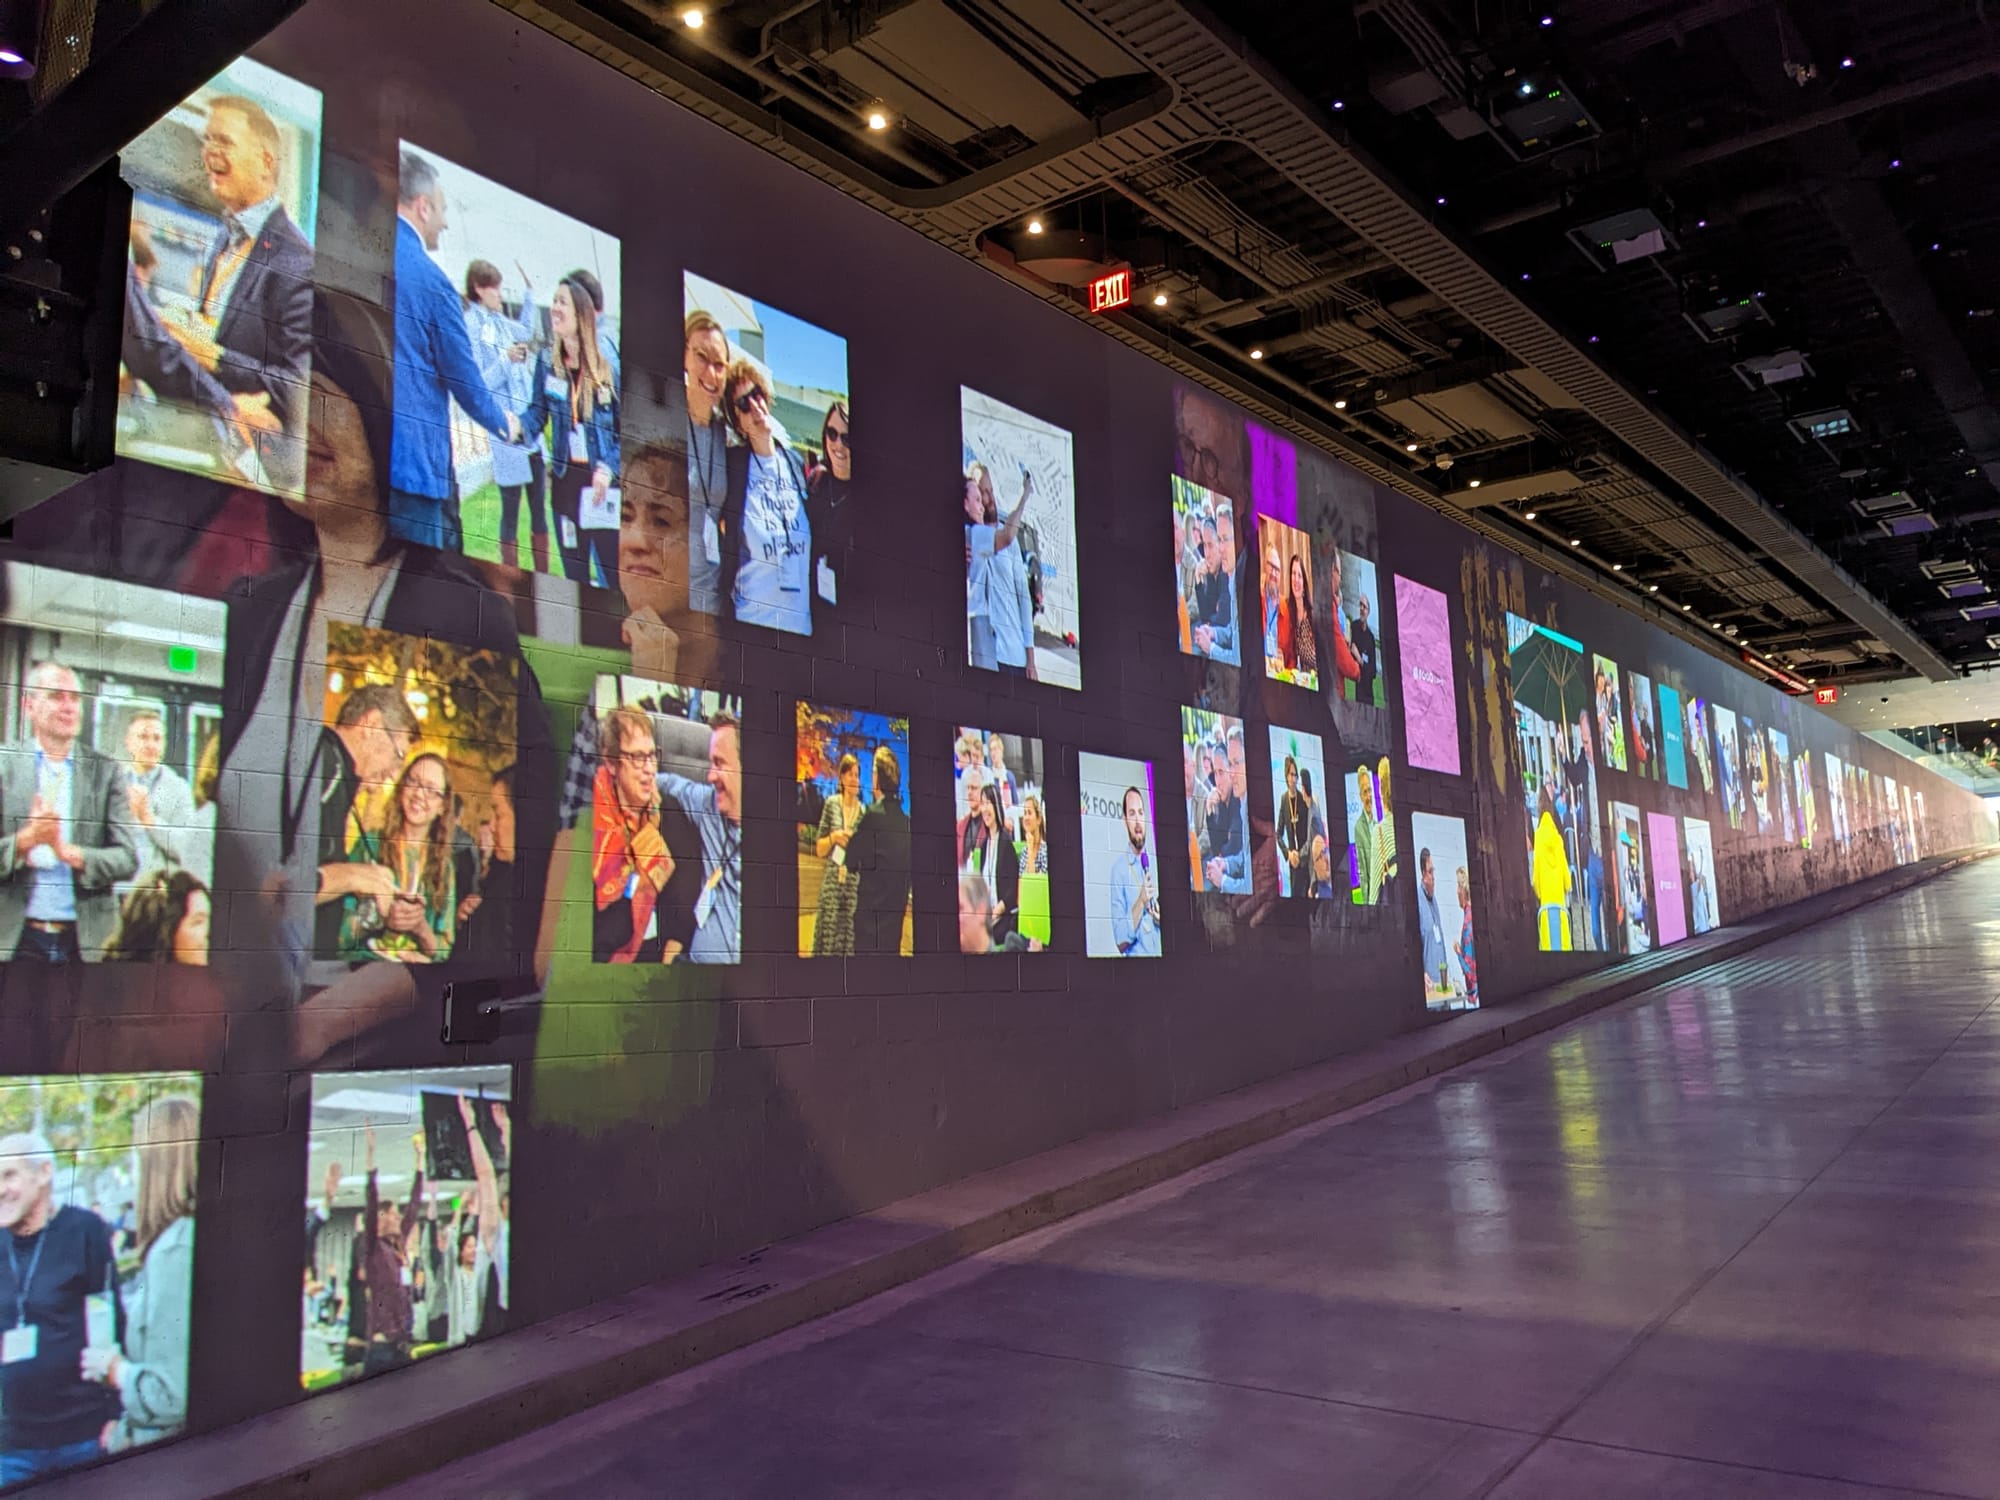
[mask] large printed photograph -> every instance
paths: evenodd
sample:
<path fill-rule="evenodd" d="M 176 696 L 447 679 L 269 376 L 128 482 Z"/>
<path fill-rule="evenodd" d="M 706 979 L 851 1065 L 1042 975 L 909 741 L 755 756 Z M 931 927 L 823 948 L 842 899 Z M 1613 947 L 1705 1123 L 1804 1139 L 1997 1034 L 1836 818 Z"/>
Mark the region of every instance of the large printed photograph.
<path fill-rule="evenodd" d="M 1073 437 L 1068 431 L 975 390 L 961 388 L 961 407 L 967 583 L 968 662 L 975 667 L 1076 689 L 1081 687 L 1079 579 L 1076 556 L 1076 478 Z"/>
<path fill-rule="evenodd" d="M 1471 870 L 1465 824 L 1460 818 L 1414 811 L 1411 815 L 1411 841 L 1417 853 L 1416 901 L 1423 985 L 1427 1009 L 1442 1012 L 1469 1010 L 1479 1007 Z"/>
<path fill-rule="evenodd" d="M 1079 828 L 1085 881 L 1085 947 L 1089 957 L 1157 957 L 1162 956 L 1160 882 L 1157 839 L 1155 834 L 1153 768 L 1149 761 L 1079 751 L 1081 803 Z"/>
<path fill-rule="evenodd" d="M 395 266 L 396 352 L 389 530 L 398 538 L 606 589 L 616 589 L 620 499 L 621 263 L 618 240 L 407 141 L 400 151 Z"/>
<path fill-rule="evenodd" d="M 0 899 L 0 956 L 54 963 L 107 960 L 205 965 L 209 955 L 226 612 L 224 604 L 11 562 L 0 576 L 0 679 L 20 687 L 0 695 Z"/>
<path fill-rule="evenodd" d="M 823 706 L 801 701 L 797 705 L 796 767 L 798 864 L 798 952 L 801 958 L 912 954 L 914 941 L 912 906 L 912 843 L 908 785 L 910 720 L 864 710 Z"/>
<path fill-rule="evenodd" d="M 597 754 L 591 780 L 592 960 L 612 964 L 735 964 L 741 958 L 741 697 L 624 675 L 601 674 L 595 683 L 591 708 Z"/>
<path fill-rule="evenodd" d="M 1506 621 L 1512 701 L 1521 760 L 1529 877 L 1536 908 L 1537 947 L 1542 951 L 1604 951 L 1606 869 L 1593 732 L 1608 706 L 1580 642 L 1509 612 Z"/>
<path fill-rule="evenodd" d="M 1043 950 L 1053 938 L 1050 886 L 1048 807 L 1042 741 L 1037 738 L 959 725 L 952 741 L 954 773 L 954 846 L 957 869 L 960 948 L 967 955 Z M 822 855 L 829 853 L 842 833 L 854 830 L 861 810 L 857 777 L 842 779 L 840 797 L 829 799 L 818 837 Z M 830 884 L 822 883 L 820 922 L 828 922 Z"/>
<path fill-rule="evenodd" d="M 313 289 L 322 125 L 321 93 L 246 58 L 241 58 L 122 149 L 119 168 L 133 191 L 118 388 L 117 451 L 126 457 L 270 492 L 295 495 L 303 485 L 313 331 Z"/>
<path fill-rule="evenodd" d="M 24 1483 L 180 1434 L 187 1425 L 202 1080 L 193 1073 L 0 1078 L 0 1229 L 10 1253 L 0 1260 L 0 1306 L 5 1308 L 5 1356 L 0 1361 L 0 1487 Z"/>
<path fill-rule="evenodd" d="M 1189 795 L 1191 885 L 1195 891 L 1242 895 L 1252 890 L 1247 750 L 1242 720 L 1207 710 L 1184 707 L 1181 711 L 1184 762 L 1192 756 L 1193 780 Z"/>
<path fill-rule="evenodd" d="M 688 487 L 688 585 L 693 610 L 808 637 L 854 602 L 851 421 L 846 340 L 751 296 L 688 271 L 683 278 Z"/>
<path fill-rule="evenodd" d="M 510 1320 L 511 1264 L 512 1070 L 502 1064 L 371 1073 L 314 1074 L 304 1195 L 305 1244 L 299 1346 L 300 1384 L 310 1393 L 392 1370 L 506 1330 Z"/>

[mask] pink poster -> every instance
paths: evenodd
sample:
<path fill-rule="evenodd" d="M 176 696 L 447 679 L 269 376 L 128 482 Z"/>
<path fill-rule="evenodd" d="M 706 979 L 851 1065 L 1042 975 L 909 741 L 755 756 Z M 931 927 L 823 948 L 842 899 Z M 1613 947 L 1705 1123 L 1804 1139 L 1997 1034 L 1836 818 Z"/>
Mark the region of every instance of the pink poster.
<path fill-rule="evenodd" d="M 1649 812 L 1647 819 L 1652 861 L 1653 882 L 1658 939 L 1661 946 L 1680 941 L 1687 936 L 1687 915 L 1676 820 L 1671 816 Z"/>
<path fill-rule="evenodd" d="M 1397 575 L 1395 579 L 1396 616 L 1408 760 L 1410 766 L 1457 775 L 1461 769 L 1448 600 L 1441 592 Z"/>

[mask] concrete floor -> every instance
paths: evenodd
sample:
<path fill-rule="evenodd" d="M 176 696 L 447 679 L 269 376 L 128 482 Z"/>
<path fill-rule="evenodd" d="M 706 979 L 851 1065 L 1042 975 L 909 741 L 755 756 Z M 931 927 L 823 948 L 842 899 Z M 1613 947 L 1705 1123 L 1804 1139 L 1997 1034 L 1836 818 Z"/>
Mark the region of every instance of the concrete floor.
<path fill-rule="evenodd" d="M 413 1496 L 1337 1496 L 1337 1500 L 1642 1496 L 1725 1500 L 2000 1494 L 2000 860 L 1985 862 L 1758 951 L 1695 983 L 1651 993 L 1484 1062 L 1182 1177 L 434 1474 L 393 1493 Z"/>

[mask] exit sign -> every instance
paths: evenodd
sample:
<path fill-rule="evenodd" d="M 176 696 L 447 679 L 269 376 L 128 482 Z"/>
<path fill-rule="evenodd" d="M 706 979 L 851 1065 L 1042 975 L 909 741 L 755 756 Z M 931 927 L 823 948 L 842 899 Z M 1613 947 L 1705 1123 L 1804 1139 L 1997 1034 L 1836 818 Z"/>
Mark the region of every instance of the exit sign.
<path fill-rule="evenodd" d="M 1834 685 L 1815 688 L 1814 694 L 1815 702 L 1822 705 L 1829 705 L 1837 702 L 1839 697 L 1839 687 Z"/>
<path fill-rule="evenodd" d="M 1130 266 L 1124 266 L 1091 280 L 1088 284 L 1090 311 L 1100 313 L 1129 305 L 1132 297 L 1132 272 Z"/>

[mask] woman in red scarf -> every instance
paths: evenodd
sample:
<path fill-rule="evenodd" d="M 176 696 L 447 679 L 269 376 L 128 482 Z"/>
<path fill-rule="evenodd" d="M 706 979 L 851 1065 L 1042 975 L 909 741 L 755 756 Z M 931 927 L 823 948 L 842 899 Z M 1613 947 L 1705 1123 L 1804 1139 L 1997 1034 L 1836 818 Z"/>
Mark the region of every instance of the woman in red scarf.
<path fill-rule="evenodd" d="M 662 796 L 657 785 L 658 751 L 651 719 L 639 709 L 620 708 L 607 715 L 602 726 L 602 757 L 594 780 L 592 862 L 594 908 L 593 957 L 598 963 L 671 962 L 682 950 L 689 935 L 672 930 L 671 907 L 663 911 L 661 898 L 677 868 L 662 829 Z"/>

